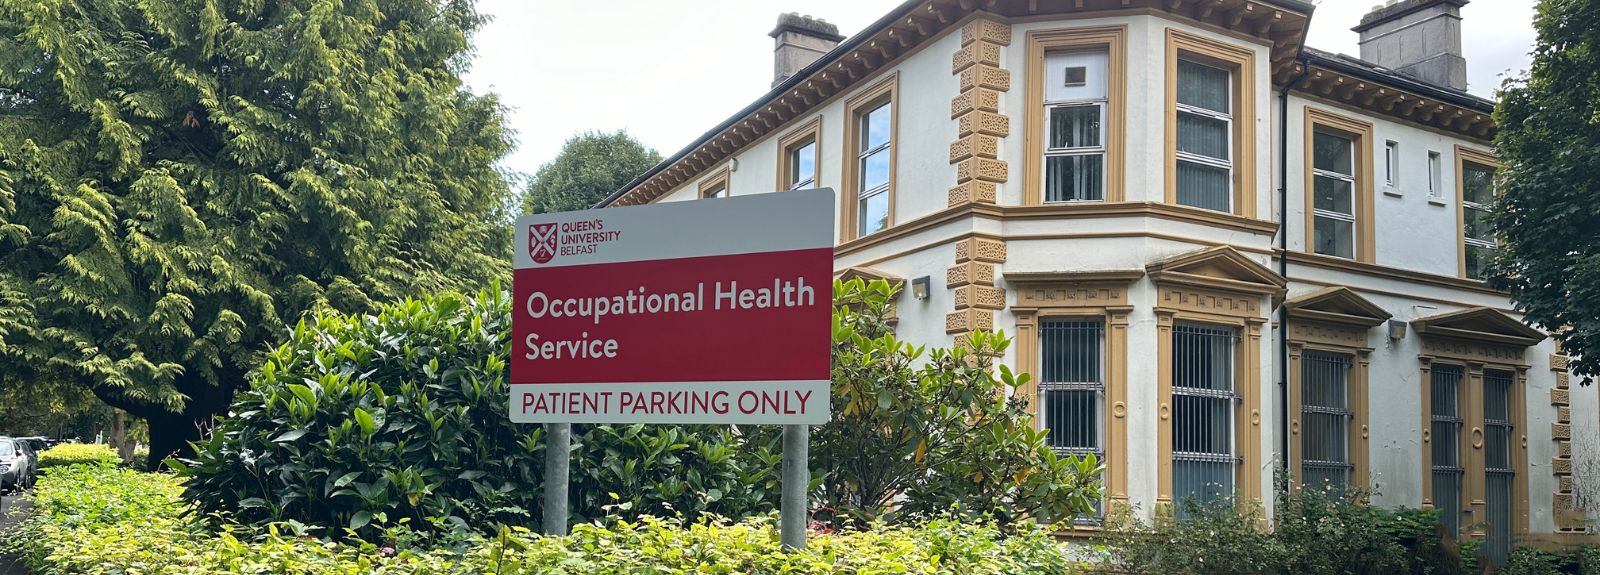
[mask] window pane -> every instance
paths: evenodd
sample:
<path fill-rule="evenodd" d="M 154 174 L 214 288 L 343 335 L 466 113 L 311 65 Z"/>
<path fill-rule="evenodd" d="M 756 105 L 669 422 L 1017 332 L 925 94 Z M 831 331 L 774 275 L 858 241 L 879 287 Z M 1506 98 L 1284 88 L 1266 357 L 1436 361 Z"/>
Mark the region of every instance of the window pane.
<path fill-rule="evenodd" d="M 889 180 L 889 173 L 890 149 L 886 148 L 871 154 L 861 160 L 861 186 L 860 191 L 864 192 L 887 184 Z"/>
<path fill-rule="evenodd" d="M 1345 258 L 1353 258 L 1353 222 L 1318 216 L 1314 219 L 1314 233 L 1315 253 Z"/>
<path fill-rule="evenodd" d="M 1073 52 L 1053 52 L 1045 55 L 1045 101 L 1073 101 L 1104 100 L 1107 94 L 1107 74 L 1108 54 L 1103 51 L 1088 52 L 1077 51 Z M 1081 77 L 1069 78 L 1069 70 L 1082 73 Z"/>
<path fill-rule="evenodd" d="M 1324 176 L 1314 176 L 1314 209 L 1330 211 L 1353 215 L 1352 197 L 1353 193 L 1353 182 L 1346 181 Z"/>
<path fill-rule="evenodd" d="M 1463 166 L 1462 176 L 1463 196 L 1465 201 L 1482 204 L 1491 204 L 1494 198 L 1493 185 L 1493 169 L 1475 164 L 1468 163 Z"/>
<path fill-rule="evenodd" d="M 862 134 L 860 140 L 861 145 L 859 152 L 865 152 L 888 142 L 890 138 L 890 106 L 887 102 L 861 116 Z"/>
<path fill-rule="evenodd" d="M 1055 156 L 1046 158 L 1046 202 L 1093 200 L 1103 200 L 1103 154 L 1091 154 L 1072 156 Z"/>
<path fill-rule="evenodd" d="M 872 195 L 860 199 L 859 228 L 859 235 L 866 235 L 887 227 L 888 220 L 889 194 L 885 191 L 881 191 Z"/>
<path fill-rule="evenodd" d="M 1431 431 L 1433 488 L 1431 496 L 1435 507 L 1440 510 L 1440 521 L 1447 533 L 1453 536 L 1459 534 L 1462 467 L 1460 455 L 1460 383 L 1462 379 L 1462 370 L 1459 366 L 1435 364 L 1431 372 L 1430 402 L 1432 413 Z"/>
<path fill-rule="evenodd" d="M 1050 108 L 1049 139 L 1049 147 L 1053 149 L 1095 147 L 1101 146 L 1101 108 L 1097 105 L 1063 106 Z"/>
<path fill-rule="evenodd" d="M 1102 328 L 1100 322 L 1047 320 L 1040 327 L 1042 354 L 1041 382 L 1048 384 L 1071 383 L 1102 383 L 1101 354 Z"/>
<path fill-rule="evenodd" d="M 1179 204 L 1221 211 L 1231 211 L 1231 182 L 1229 170 L 1221 168 L 1179 160 L 1177 164 L 1176 185 L 1176 197 Z"/>
<path fill-rule="evenodd" d="M 1465 264 L 1467 278 L 1482 279 L 1489 275 L 1489 264 L 1495 249 L 1478 245 L 1468 244 L 1465 247 Z"/>
<path fill-rule="evenodd" d="M 790 168 L 790 177 L 789 182 L 791 187 L 802 182 L 814 179 L 815 171 L 815 156 L 816 146 L 815 142 L 810 142 L 791 151 Z"/>
<path fill-rule="evenodd" d="M 1234 414 L 1233 369 L 1234 333 L 1232 329 L 1180 324 L 1173 329 L 1172 384 L 1173 419 L 1172 423 L 1174 496 L 1180 501 L 1191 499 L 1205 500 L 1232 495 L 1235 466 L 1233 439 Z"/>
<path fill-rule="evenodd" d="M 1489 211 L 1481 210 L 1470 207 L 1464 207 L 1462 211 L 1465 238 L 1488 240 L 1493 240 L 1492 227 Z"/>
<path fill-rule="evenodd" d="M 1230 112 L 1229 83 L 1231 72 L 1185 60 L 1179 60 L 1177 74 L 1177 103 L 1203 108 L 1226 114 Z"/>
<path fill-rule="evenodd" d="M 1352 150 L 1352 141 L 1347 138 L 1318 131 L 1314 133 L 1313 160 L 1315 169 L 1335 172 L 1346 175 L 1353 175 Z"/>
<path fill-rule="evenodd" d="M 1179 113 L 1177 117 L 1177 150 L 1225 161 L 1230 160 L 1228 122 L 1209 117 L 1185 113 Z"/>
<path fill-rule="evenodd" d="M 1349 356 L 1318 351 L 1308 350 L 1302 358 L 1301 426 L 1302 448 L 1301 462 L 1302 484 L 1306 486 L 1329 484 L 1342 486 L 1348 484 L 1351 468 L 1348 456 L 1349 423 L 1348 384 L 1351 361 Z"/>
<path fill-rule="evenodd" d="M 1097 415 L 1099 392 L 1092 390 L 1046 390 L 1044 394 L 1044 403 L 1046 410 L 1045 424 L 1048 429 L 1048 443 L 1051 447 L 1087 450 L 1099 450 Z"/>

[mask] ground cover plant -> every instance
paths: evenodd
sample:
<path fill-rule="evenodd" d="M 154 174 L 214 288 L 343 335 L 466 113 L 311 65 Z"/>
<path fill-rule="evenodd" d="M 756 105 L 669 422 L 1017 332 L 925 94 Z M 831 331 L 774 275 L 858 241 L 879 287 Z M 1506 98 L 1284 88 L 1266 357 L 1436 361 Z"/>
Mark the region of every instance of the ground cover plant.
<path fill-rule="evenodd" d="M 121 458 L 111 447 L 103 444 L 81 444 L 63 443 L 45 450 L 39 453 L 39 468 L 80 464 L 102 464 L 115 465 L 121 462 Z"/>
<path fill-rule="evenodd" d="M 42 479 L 35 497 L 36 514 L 4 542 L 38 575 L 159 573 L 166 574 L 377 574 L 416 575 L 517 574 L 716 573 L 813 575 L 834 574 L 936 574 L 995 575 L 1019 573 L 1050 575 L 1078 572 L 1061 545 L 1042 529 L 1026 529 L 1003 535 L 999 529 L 975 522 L 941 519 L 913 526 L 877 526 L 872 530 L 813 535 L 806 551 L 788 552 L 781 550 L 773 517 L 766 516 L 735 522 L 708 518 L 693 522 L 651 517 L 576 525 L 569 537 L 542 537 L 515 526 L 499 526 L 488 536 L 474 534 L 446 542 L 431 541 L 408 528 L 404 519 L 387 523 L 376 542 L 338 542 L 310 536 L 304 525 L 291 522 L 246 526 L 224 521 L 215 531 L 189 514 L 176 478 L 104 466 L 79 465 L 53 468 Z"/>

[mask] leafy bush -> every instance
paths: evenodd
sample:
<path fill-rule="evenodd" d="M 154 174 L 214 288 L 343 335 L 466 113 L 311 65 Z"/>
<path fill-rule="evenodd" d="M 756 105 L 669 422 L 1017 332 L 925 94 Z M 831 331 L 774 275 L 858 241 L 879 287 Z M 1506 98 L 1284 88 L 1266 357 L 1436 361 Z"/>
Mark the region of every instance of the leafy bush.
<path fill-rule="evenodd" d="M 1334 488 L 1307 487 L 1281 498 L 1276 514 L 1275 536 L 1287 552 L 1287 569 L 1292 573 L 1309 575 L 1376 574 L 1402 573 L 1408 571 L 1407 550 L 1398 540 L 1400 516 L 1395 512 L 1371 506 L 1363 493 Z"/>
<path fill-rule="evenodd" d="M 1162 575 L 1172 573 L 1203 575 L 1258 575 L 1285 573 L 1290 555 L 1281 542 L 1269 532 L 1259 506 L 1252 504 L 1237 504 L 1227 500 L 1204 502 L 1186 500 L 1181 503 L 1184 517 L 1180 519 L 1168 512 L 1159 513 L 1153 522 L 1132 519 L 1132 510 L 1120 510 L 1107 520 L 1108 527 L 1100 536 L 1106 550 L 1105 561 L 1119 572 L 1140 575 Z"/>
<path fill-rule="evenodd" d="M 81 444 L 63 443 L 47 449 L 39 453 L 39 468 L 85 464 L 97 465 L 95 464 L 117 465 L 122 461 L 116 452 L 109 446 L 102 444 Z"/>
<path fill-rule="evenodd" d="M 710 518 L 688 523 L 653 518 L 576 526 L 569 537 L 540 537 L 518 527 L 500 529 L 494 536 L 467 536 L 456 549 L 422 547 L 404 527 L 389 527 L 382 543 L 340 543 L 303 536 L 299 526 L 289 523 L 252 527 L 227 524 L 215 534 L 179 518 L 179 486 L 169 477 L 101 467 L 70 467 L 71 473 L 51 473 L 40 482 L 37 511 L 6 544 L 18 552 L 37 575 L 155 573 L 342 574 L 443 575 L 496 573 L 500 575 L 654 573 L 781 573 L 800 575 L 885 573 L 991 575 L 1019 573 L 1053 575 L 1075 572 L 1079 567 L 1068 559 L 1064 548 L 1045 532 L 1034 529 L 1003 537 L 997 528 L 962 521 L 938 520 L 916 527 L 881 527 L 871 531 L 813 535 L 806 551 L 782 551 L 771 517 L 734 523 Z"/>
<path fill-rule="evenodd" d="M 1518 548 L 1512 550 L 1505 565 L 1495 571 L 1495 575 L 1600 575 L 1600 547 L 1588 546 L 1576 549 L 1570 549 L 1563 552 L 1555 552 L 1530 548 Z"/>
<path fill-rule="evenodd" d="M 822 518 L 838 526 L 856 526 L 895 514 L 921 515 L 957 512 L 970 517 L 989 517 L 1004 524 L 1040 515 L 1049 519 L 1071 518 L 1090 511 L 1101 495 L 1100 476 L 1103 469 L 1094 458 L 1058 457 L 1046 443 L 1047 430 L 1035 430 L 1024 400 L 1014 392 L 1029 379 L 993 362 L 1011 343 L 1001 334 L 976 332 L 960 348 L 926 350 L 896 339 L 891 320 L 896 287 L 883 281 L 854 280 L 835 282 L 832 381 L 833 420 L 813 433 L 813 467 L 821 473 Z"/>
<path fill-rule="evenodd" d="M 288 342 L 273 352 L 210 435 L 198 445 L 195 460 L 170 463 L 184 477 L 187 494 L 203 513 L 226 513 L 235 521 L 250 524 L 294 520 L 338 536 L 348 528 L 364 538 L 379 534 L 373 520 L 409 518 L 413 525 L 460 529 L 491 529 L 496 522 L 529 522 L 539 514 L 542 492 L 542 427 L 509 422 L 508 362 L 511 306 L 505 294 L 495 286 L 469 298 L 451 293 L 390 304 L 375 315 L 321 314 L 295 328 Z M 771 449 L 750 443 L 727 427 L 576 426 L 570 490 L 574 522 L 605 514 L 607 504 L 626 515 L 645 513 L 696 515 L 709 512 L 734 516 L 765 512 L 776 498 Z"/>

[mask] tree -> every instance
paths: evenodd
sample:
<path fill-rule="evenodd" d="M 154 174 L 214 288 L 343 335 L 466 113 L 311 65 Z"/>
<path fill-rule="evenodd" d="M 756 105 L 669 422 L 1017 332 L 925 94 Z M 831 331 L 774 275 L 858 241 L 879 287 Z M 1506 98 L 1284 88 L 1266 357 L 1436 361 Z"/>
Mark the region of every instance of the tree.
<path fill-rule="evenodd" d="M 306 311 L 328 309 L 359 312 L 419 291 L 449 289 L 508 274 L 510 238 L 504 229 L 510 189 L 494 164 L 510 150 L 501 108 L 493 97 L 470 94 L 459 80 L 470 51 L 470 35 L 482 20 L 468 0 L 389 0 L 382 3 L 268 0 L 220 3 L 209 0 L 0 0 L 0 311 L 0 378 L 13 382 L 62 381 L 85 386 L 103 401 L 149 422 L 152 462 L 183 449 L 224 408 L 261 357 Z"/>
<path fill-rule="evenodd" d="M 533 177 L 525 196 L 524 211 L 530 213 L 549 213 L 587 209 L 661 161 L 661 156 L 654 150 L 643 145 L 622 130 L 614 133 L 588 132 L 569 138 L 556 158 L 540 167 Z"/>

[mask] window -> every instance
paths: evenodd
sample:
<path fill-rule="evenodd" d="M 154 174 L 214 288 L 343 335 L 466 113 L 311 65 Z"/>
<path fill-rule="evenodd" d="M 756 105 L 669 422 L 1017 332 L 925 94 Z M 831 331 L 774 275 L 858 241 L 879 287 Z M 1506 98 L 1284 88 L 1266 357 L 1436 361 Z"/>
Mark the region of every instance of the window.
<path fill-rule="evenodd" d="M 894 140 L 896 131 L 895 93 L 898 76 L 893 76 L 853 97 L 846 105 L 849 112 L 846 128 L 847 151 L 845 155 L 844 184 L 845 193 L 840 196 L 845 203 L 841 236 L 847 239 L 869 235 L 887 228 L 892 224 L 895 166 Z"/>
<path fill-rule="evenodd" d="M 1494 185 L 1495 167 L 1483 161 L 1481 154 L 1466 154 L 1473 159 L 1461 159 L 1459 172 L 1460 204 L 1460 213 L 1462 229 L 1462 273 L 1466 278 L 1483 279 L 1493 252 L 1497 246 L 1490 222 L 1491 210 L 1495 195 Z M 1467 151 L 1458 148 L 1458 155 Z"/>
<path fill-rule="evenodd" d="M 777 190 L 783 191 L 816 188 L 820 177 L 819 149 L 821 116 L 819 116 L 792 131 L 781 139 L 779 147 Z"/>
<path fill-rule="evenodd" d="M 1105 431 L 1106 427 L 1105 414 L 1104 326 L 1100 320 L 1045 319 L 1040 321 L 1041 379 L 1039 383 L 1039 412 L 1044 415 L 1043 425 L 1049 430 L 1047 443 L 1060 453 L 1080 456 L 1092 454 L 1104 462 L 1106 451 Z"/>
<path fill-rule="evenodd" d="M 1484 442 L 1486 503 L 1488 536 L 1485 544 L 1486 554 L 1497 565 L 1502 564 L 1508 556 L 1512 542 L 1515 484 L 1515 468 L 1513 462 L 1513 445 L 1514 417 L 1512 391 L 1514 373 L 1505 370 L 1487 369 L 1484 373 Z"/>
<path fill-rule="evenodd" d="M 1428 151 L 1428 168 L 1429 172 L 1428 189 L 1430 199 L 1438 199 L 1442 198 L 1443 191 L 1442 184 L 1442 163 L 1440 153 L 1435 151 Z"/>
<path fill-rule="evenodd" d="M 1355 203 L 1356 185 L 1354 163 L 1354 144 L 1349 137 L 1317 130 L 1314 134 L 1313 158 L 1314 202 L 1314 253 L 1345 258 L 1355 258 Z"/>
<path fill-rule="evenodd" d="M 1351 482 L 1351 473 L 1354 468 L 1350 454 L 1350 424 L 1354 415 L 1350 405 L 1350 380 L 1352 359 L 1350 355 L 1311 350 L 1307 350 L 1302 361 L 1301 392 L 1301 484 L 1305 486 L 1348 486 Z"/>
<path fill-rule="evenodd" d="M 1107 107 L 1107 54 L 1103 52 L 1068 52 L 1046 54 L 1045 132 L 1047 144 L 1045 150 L 1045 183 L 1044 198 L 1045 202 L 1096 201 L 1105 199 L 1104 180 L 1106 145 L 1104 123 Z"/>
<path fill-rule="evenodd" d="M 1233 131 L 1231 71 L 1188 60 L 1179 60 L 1177 94 L 1177 156 L 1176 193 L 1179 204 L 1221 211 L 1232 211 L 1233 183 L 1232 141 Z"/>
<path fill-rule="evenodd" d="M 1024 134 L 1023 204 L 1028 205 L 1082 201 L 1123 202 L 1125 172 L 1127 27 L 1121 25 L 1028 31 Z M 988 112 L 997 112 L 999 95 L 995 92 L 990 103 L 973 106 Z M 972 95 L 975 102 L 985 94 L 981 88 Z"/>
<path fill-rule="evenodd" d="M 1234 348 L 1237 333 L 1231 328 L 1194 324 L 1177 324 L 1172 330 L 1172 399 L 1173 491 L 1174 501 L 1180 503 L 1189 498 L 1202 501 L 1230 497 L 1234 494 L 1236 465 L 1234 429 L 1235 405 L 1239 397 L 1235 392 Z M 1178 505 L 1180 516 L 1184 506 Z"/>
<path fill-rule="evenodd" d="M 1463 372 L 1461 367 L 1453 365 L 1434 365 L 1431 372 L 1431 419 L 1430 436 L 1432 463 L 1432 501 L 1439 514 L 1441 524 L 1447 534 L 1456 537 L 1460 532 L 1462 481 L 1465 466 L 1461 456 L 1461 438 L 1463 422 L 1460 395 Z"/>
<path fill-rule="evenodd" d="M 1388 188 L 1397 188 L 1399 185 L 1399 143 L 1392 141 L 1386 141 L 1385 148 L 1385 169 L 1384 173 L 1385 183 Z"/>
<path fill-rule="evenodd" d="M 717 198 L 728 197 L 730 194 L 729 181 L 731 172 L 729 168 L 725 167 L 706 179 L 702 181 L 699 187 L 699 193 L 701 198 Z"/>

